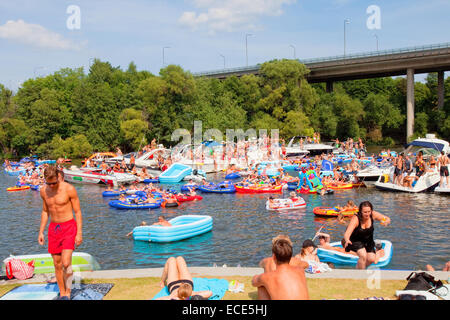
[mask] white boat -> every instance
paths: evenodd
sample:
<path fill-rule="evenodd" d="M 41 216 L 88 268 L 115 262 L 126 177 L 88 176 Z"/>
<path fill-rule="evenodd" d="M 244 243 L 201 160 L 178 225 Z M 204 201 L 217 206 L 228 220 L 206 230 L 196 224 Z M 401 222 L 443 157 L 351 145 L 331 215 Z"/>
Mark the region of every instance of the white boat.
<path fill-rule="evenodd" d="M 420 178 L 413 183 L 413 187 L 411 188 L 392 183 L 394 171 L 395 167 L 391 167 L 388 174 L 382 174 L 374 186 L 380 190 L 391 191 L 410 192 L 414 193 L 434 190 L 440 183 L 440 175 L 437 169 L 432 170 L 428 169 Z M 434 134 L 427 134 L 425 138 L 419 138 L 406 145 L 406 149 L 402 153 L 406 155 L 410 155 L 417 154 L 420 150 L 423 154 L 424 159 L 432 155 L 435 156 L 439 156 L 442 150 L 447 156 L 450 152 L 450 147 L 447 141 L 436 138 Z M 414 172 L 411 176 L 415 176 Z"/>
<path fill-rule="evenodd" d="M 116 187 L 122 184 L 127 184 L 132 183 L 137 180 L 137 177 L 131 174 L 125 173 L 112 172 L 111 174 L 101 174 L 101 169 L 89 169 L 91 170 L 84 169 L 82 170 L 75 166 L 73 166 L 69 169 L 64 169 L 64 180 L 68 182 L 75 183 L 98 184 L 104 184 L 114 186 Z"/>
<path fill-rule="evenodd" d="M 427 191 L 432 190 L 438 185 L 440 181 L 440 177 L 439 172 L 435 171 L 425 173 L 414 183 L 412 188 L 407 187 L 392 183 L 393 180 L 394 168 L 391 168 L 389 174 L 382 175 L 379 179 L 374 185 L 378 189 L 386 191 L 393 191 L 414 193 L 423 192 Z M 415 177 L 415 172 L 411 176 Z M 388 179 L 385 178 L 388 177 Z"/>
<path fill-rule="evenodd" d="M 333 146 L 321 143 L 306 143 L 307 139 L 304 137 L 296 136 L 291 139 L 286 147 L 286 157 L 289 159 L 300 159 L 307 155 L 314 156 L 316 155 L 332 153 L 335 148 Z M 303 144 L 301 148 L 299 141 L 301 137 L 304 140 Z M 297 139 L 296 143 L 293 142 Z"/>
<path fill-rule="evenodd" d="M 383 174 L 388 174 L 389 172 L 389 167 L 379 167 L 375 165 L 371 165 L 359 171 L 356 175 L 359 180 L 364 183 L 366 187 L 374 187 L 376 183 Z"/>
<path fill-rule="evenodd" d="M 142 168 L 151 169 L 155 171 L 159 170 L 158 157 L 160 156 L 164 159 L 168 158 L 170 155 L 170 150 L 162 147 L 158 148 L 145 153 L 139 157 L 135 159 L 135 166 L 138 168 Z M 129 158 L 128 161 L 125 158 L 125 162 L 128 164 L 129 162 Z M 158 175 L 161 173 L 160 171 Z"/>
<path fill-rule="evenodd" d="M 435 193 L 444 194 L 450 195 L 450 187 L 436 187 L 434 190 Z"/>

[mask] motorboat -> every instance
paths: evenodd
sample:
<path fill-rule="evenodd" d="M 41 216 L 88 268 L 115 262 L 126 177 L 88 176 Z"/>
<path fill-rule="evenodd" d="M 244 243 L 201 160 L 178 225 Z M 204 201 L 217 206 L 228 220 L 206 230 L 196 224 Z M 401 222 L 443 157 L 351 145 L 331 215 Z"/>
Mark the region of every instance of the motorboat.
<path fill-rule="evenodd" d="M 388 174 L 389 172 L 389 166 L 383 166 L 385 167 L 374 165 L 376 164 L 373 164 L 368 166 L 363 169 L 359 170 L 356 176 L 359 180 L 359 181 L 363 182 L 366 187 L 374 187 L 376 183 L 383 174 Z"/>
<path fill-rule="evenodd" d="M 98 152 L 93 154 L 87 159 L 91 164 L 100 165 L 103 161 L 107 162 L 106 161 L 111 158 L 117 157 L 117 154 L 112 152 Z M 86 167 L 86 161 L 83 160 L 82 163 L 83 163 L 83 167 Z"/>
<path fill-rule="evenodd" d="M 286 147 L 286 157 L 289 159 L 295 159 L 302 158 L 307 155 L 312 156 L 324 154 L 328 154 L 332 153 L 335 148 L 331 145 L 326 144 L 322 143 L 307 143 L 307 137 L 295 136 L 290 141 Z M 300 145 L 300 138 L 304 141 L 302 145 Z M 296 139 L 297 139 L 297 143 L 294 143 Z"/>
<path fill-rule="evenodd" d="M 437 169 L 427 169 L 425 173 L 412 183 L 412 188 L 392 183 L 395 168 L 393 166 L 389 169 L 389 173 L 381 175 L 376 183 L 374 184 L 377 189 L 388 191 L 410 192 L 415 193 L 419 192 L 432 191 L 440 184 L 440 175 Z M 423 158 L 426 159 L 431 156 L 439 156 L 441 151 L 448 156 L 450 152 L 450 147 L 447 141 L 436 138 L 434 134 L 427 134 L 425 138 L 419 138 L 406 145 L 405 149 L 402 153 L 410 156 L 415 155 L 419 152 L 423 152 Z M 416 172 L 411 175 L 416 178 Z"/>
<path fill-rule="evenodd" d="M 71 166 L 70 169 L 63 169 L 65 181 L 73 183 L 98 184 L 103 184 L 112 186 L 116 187 L 122 184 L 129 184 L 137 181 L 137 177 L 131 174 L 126 173 L 112 172 L 108 174 L 102 174 L 100 169 L 94 168 L 85 169 L 81 169 L 75 166 Z"/>

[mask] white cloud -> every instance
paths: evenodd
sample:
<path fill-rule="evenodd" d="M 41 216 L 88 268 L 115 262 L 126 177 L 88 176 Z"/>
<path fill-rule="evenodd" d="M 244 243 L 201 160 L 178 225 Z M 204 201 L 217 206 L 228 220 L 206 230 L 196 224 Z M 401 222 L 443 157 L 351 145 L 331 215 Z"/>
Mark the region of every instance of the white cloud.
<path fill-rule="evenodd" d="M 238 30 L 253 30 L 258 29 L 258 20 L 263 17 L 268 16 L 279 16 L 283 14 L 282 6 L 296 3 L 296 0 L 229 0 L 225 1 L 221 0 L 193 0 L 193 5 L 203 12 L 187 11 L 183 13 L 178 22 L 183 26 L 187 27 L 193 30 L 197 30 L 204 27 L 210 33 L 225 31 L 230 32 Z"/>
<path fill-rule="evenodd" d="M 79 50 L 80 46 L 69 40 L 65 39 L 59 34 L 49 30 L 40 25 L 27 23 L 20 19 L 16 21 L 9 20 L 4 25 L 0 25 L 0 38 L 6 39 L 44 48 L 68 50 Z"/>

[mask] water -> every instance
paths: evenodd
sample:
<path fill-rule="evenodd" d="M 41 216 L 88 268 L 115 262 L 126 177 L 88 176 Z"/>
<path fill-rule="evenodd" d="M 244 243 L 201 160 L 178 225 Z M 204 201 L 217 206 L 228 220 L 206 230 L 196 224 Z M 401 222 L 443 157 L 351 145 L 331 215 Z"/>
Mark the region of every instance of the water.
<path fill-rule="evenodd" d="M 312 211 L 314 207 L 342 205 L 352 198 L 357 204 L 364 200 L 370 200 L 377 211 L 389 216 L 392 221 L 388 228 L 375 223 L 375 238 L 391 240 L 394 248 L 393 259 L 386 269 L 424 269 L 427 263 L 439 269 L 450 259 L 449 232 L 450 226 L 448 197 L 431 193 L 415 194 L 383 192 L 365 188 L 337 191 L 332 196 L 302 195 L 307 203 L 307 208 L 286 212 L 270 212 L 265 209 L 266 195 L 218 194 L 202 194 L 203 201 L 182 203 L 178 208 L 163 208 L 152 210 L 119 210 L 108 207 L 109 198 L 102 198 L 103 187 L 95 185 L 80 185 L 75 185 L 79 195 L 83 217 L 83 243 L 77 250 L 89 253 L 97 259 L 103 269 L 117 269 L 161 267 L 169 256 L 184 256 L 189 266 L 229 266 L 256 267 L 261 259 L 271 255 L 271 239 L 278 234 L 288 234 L 293 241 L 295 254 L 299 252 L 303 240 L 313 237 L 316 231 L 324 224 L 322 231 L 330 234 L 332 241 L 340 241 L 347 226 L 337 223 L 336 219 L 316 218 Z M 1 261 L 10 254 L 16 255 L 46 253 L 48 246 L 41 247 L 37 241 L 42 203 L 38 191 L 7 192 L 6 188 L 15 184 L 16 179 L 0 172 L 0 210 L 1 214 L 0 239 L 0 255 Z M 142 242 L 127 238 L 126 234 L 143 221 L 154 223 L 160 214 L 169 219 L 182 214 L 198 214 L 211 215 L 215 221 L 212 232 L 182 241 L 164 244 Z M 221 175 L 208 176 L 208 180 L 221 181 Z"/>

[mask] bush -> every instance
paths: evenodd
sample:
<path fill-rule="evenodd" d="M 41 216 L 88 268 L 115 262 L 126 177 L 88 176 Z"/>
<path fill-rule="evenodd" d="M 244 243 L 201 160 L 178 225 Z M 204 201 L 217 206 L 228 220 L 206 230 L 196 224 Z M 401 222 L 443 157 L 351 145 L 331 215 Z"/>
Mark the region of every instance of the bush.
<path fill-rule="evenodd" d="M 382 144 L 383 146 L 391 148 L 391 147 L 395 146 L 395 142 L 393 138 L 389 137 L 385 137 L 382 141 Z"/>

